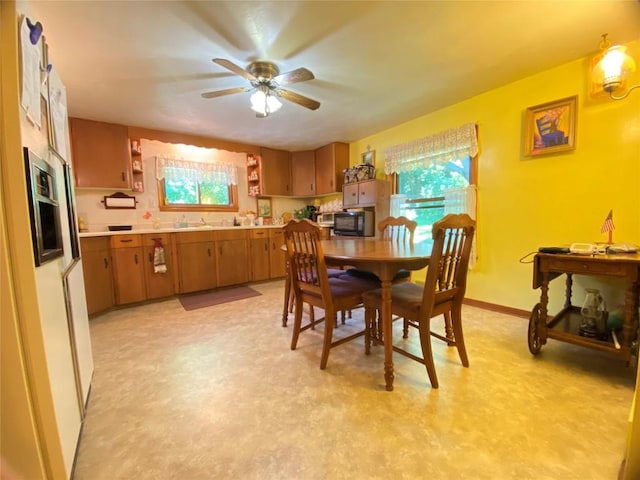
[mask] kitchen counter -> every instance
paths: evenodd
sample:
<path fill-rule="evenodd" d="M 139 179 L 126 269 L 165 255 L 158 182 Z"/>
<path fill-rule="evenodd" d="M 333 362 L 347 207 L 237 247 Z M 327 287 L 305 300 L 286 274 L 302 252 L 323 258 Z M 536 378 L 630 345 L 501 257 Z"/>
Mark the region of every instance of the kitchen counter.
<path fill-rule="evenodd" d="M 223 230 L 258 229 L 281 229 L 285 225 L 264 225 L 260 226 L 197 226 L 180 228 L 172 227 L 168 227 L 156 229 L 152 228 L 139 228 L 135 227 L 131 230 L 111 231 L 106 230 L 100 231 L 96 231 L 80 232 L 79 238 L 104 236 L 159 233 L 174 233 L 196 231 Z"/>

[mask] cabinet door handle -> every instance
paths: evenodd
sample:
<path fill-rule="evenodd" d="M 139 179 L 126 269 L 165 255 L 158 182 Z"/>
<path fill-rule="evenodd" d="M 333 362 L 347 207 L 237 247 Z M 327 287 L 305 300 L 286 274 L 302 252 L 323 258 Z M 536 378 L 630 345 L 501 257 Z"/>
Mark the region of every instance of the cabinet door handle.
<path fill-rule="evenodd" d="M 268 252 L 268 246 L 266 243 L 264 248 L 265 250 L 265 252 Z"/>
<path fill-rule="evenodd" d="M 125 181 L 125 172 L 121 172 L 121 175 L 122 181 Z"/>
<path fill-rule="evenodd" d="M 208 256 L 211 257 L 211 249 L 209 246 L 208 251 Z"/>
<path fill-rule="evenodd" d="M 104 263 L 104 268 L 107 269 L 108 267 L 108 261 L 106 257 L 103 259 Z"/>
<path fill-rule="evenodd" d="M 151 253 L 149 253 L 148 258 L 149 258 L 149 262 L 152 263 L 153 261 L 153 254 Z"/>
<path fill-rule="evenodd" d="M 122 239 L 118 241 L 120 241 L 120 243 L 129 243 L 133 241 L 132 239 Z"/>
<path fill-rule="evenodd" d="M 138 263 L 138 254 L 134 254 L 134 261 L 137 266 Z"/>
<path fill-rule="evenodd" d="M 219 249 L 219 253 L 222 257 L 222 252 L 223 254 L 222 250 L 222 246 L 220 246 Z"/>

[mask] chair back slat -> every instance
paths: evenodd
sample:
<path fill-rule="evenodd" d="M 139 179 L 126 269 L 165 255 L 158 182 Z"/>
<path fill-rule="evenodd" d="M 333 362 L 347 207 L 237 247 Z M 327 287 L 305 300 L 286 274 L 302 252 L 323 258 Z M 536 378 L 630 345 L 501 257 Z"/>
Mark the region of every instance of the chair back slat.
<path fill-rule="evenodd" d="M 433 241 L 433 247 L 426 277 L 421 310 L 421 318 L 427 318 L 431 316 L 434 306 L 446 302 L 462 302 L 466 289 L 466 281 L 472 242 L 475 230 L 475 222 L 466 214 L 449 214 L 439 221 L 433 224 L 432 231 Z"/>
<path fill-rule="evenodd" d="M 381 237 L 383 240 L 387 240 L 402 244 L 413 245 L 414 239 L 414 233 L 418 223 L 403 216 L 399 217 L 388 217 L 382 220 L 378 224 L 378 229 L 381 233 Z"/>
<path fill-rule="evenodd" d="M 323 294 L 330 299 L 327 270 L 320 240 L 320 227 L 305 219 L 300 221 L 292 220 L 283 228 L 285 242 L 289 260 L 291 280 L 294 291 L 306 292 L 319 296 Z"/>

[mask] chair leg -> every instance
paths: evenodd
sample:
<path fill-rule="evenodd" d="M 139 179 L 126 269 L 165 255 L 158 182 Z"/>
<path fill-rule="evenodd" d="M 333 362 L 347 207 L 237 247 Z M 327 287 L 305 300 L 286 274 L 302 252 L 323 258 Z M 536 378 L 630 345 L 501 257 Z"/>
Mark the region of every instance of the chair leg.
<path fill-rule="evenodd" d="M 421 320 L 419 327 L 420 340 L 423 357 L 432 388 L 438 388 L 439 386 L 432 353 L 430 327 L 430 319 Z"/>
<path fill-rule="evenodd" d="M 407 339 L 408 338 L 409 324 L 407 318 L 403 318 L 403 339 Z"/>
<path fill-rule="evenodd" d="M 282 326 L 286 328 L 288 321 L 289 305 L 292 300 L 293 302 L 293 293 L 291 285 L 291 279 L 288 271 L 285 278 L 284 301 L 283 311 L 282 318 Z"/>
<path fill-rule="evenodd" d="M 365 325 L 365 354 L 368 355 L 370 354 L 371 340 L 371 334 L 372 324 L 371 320 L 373 309 L 365 307 L 364 315 Z"/>
<path fill-rule="evenodd" d="M 448 346 L 454 346 L 456 343 L 456 336 L 452 326 L 451 311 L 443 313 L 444 317 L 445 335 L 447 339 L 451 339 L 447 342 Z"/>
<path fill-rule="evenodd" d="M 452 326 L 455 338 L 455 345 L 457 346 L 458 352 L 461 362 L 464 367 L 469 367 L 469 363 L 466 351 L 462 326 L 461 309 L 459 308 L 454 308 L 451 315 L 452 321 Z"/>
<path fill-rule="evenodd" d="M 333 332 L 334 326 L 337 322 L 337 315 L 335 311 L 325 310 L 325 326 L 323 347 L 322 352 L 320 365 L 320 369 L 324 370 L 326 367 L 333 337 Z"/>
<path fill-rule="evenodd" d="M 291 350 L 295 350 L 297 345 L 298 338 L 300 333 L 302 320 L 302 312 L 303 304 L 301 299 L 296 297 L 296 306 L 294 310 L 295 312 L 294 319 L 294 323 L 292 335 L 291 346 Z"/>
<path fill-rule="evenodd" d="M 311 329 L 314 330 L 315 330 L 315 323 L 316 325 L 315 317 L 315 313 L 313 305 L 309 304 L 309 313 L 310 321 L 312 326 Z"/>

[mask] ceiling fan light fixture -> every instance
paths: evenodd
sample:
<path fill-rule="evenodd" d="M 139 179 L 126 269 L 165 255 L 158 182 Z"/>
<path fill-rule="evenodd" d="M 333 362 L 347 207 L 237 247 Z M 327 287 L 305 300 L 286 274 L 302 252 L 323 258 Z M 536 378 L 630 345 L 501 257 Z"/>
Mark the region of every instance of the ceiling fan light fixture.
<path fill-rule="evenodd" d="M 282 104 L 270 91 L 268 87 L 263 85 L 264 86 L 257 87 L 256 91 L 250 96 L 251 107 L 258 115 L 259 117 L 263 118 L 277 111 L 281 108 Z"/>

